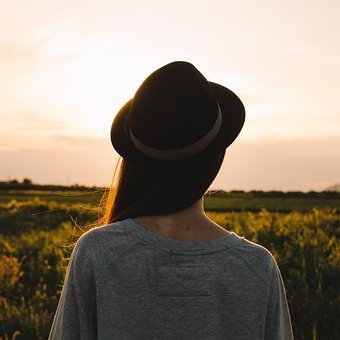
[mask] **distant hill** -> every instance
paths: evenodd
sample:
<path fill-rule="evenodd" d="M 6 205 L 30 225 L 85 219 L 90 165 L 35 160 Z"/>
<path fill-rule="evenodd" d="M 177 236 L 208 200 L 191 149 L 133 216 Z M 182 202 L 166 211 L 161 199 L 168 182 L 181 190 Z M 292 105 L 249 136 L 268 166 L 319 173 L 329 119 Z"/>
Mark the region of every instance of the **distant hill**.
<path fill-rule="evenodd" d="M 324 191 L 331 191 L 340 192 L 340 184 L 335 184 L 337 185 L 334 185 L 325 189 Z"/>

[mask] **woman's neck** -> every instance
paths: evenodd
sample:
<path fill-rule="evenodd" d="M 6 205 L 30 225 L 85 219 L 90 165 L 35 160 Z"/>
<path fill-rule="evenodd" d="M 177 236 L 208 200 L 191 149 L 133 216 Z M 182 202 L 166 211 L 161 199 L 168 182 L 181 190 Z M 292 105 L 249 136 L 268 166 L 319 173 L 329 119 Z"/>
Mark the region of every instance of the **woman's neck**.
<path fill-rule="evenodd" d="M 134 220 L 146 229 L 154 233 L 171 239 L 184 240 L 194 240 L 201 241 L 218 238 L 230 233 L 226 230 L 211 220 L 205 213 L 203 206 L 203 198 L 202 198 L 191 206 L 183 210 L 174 213 L 162 215 L 152 215 L 133 218 Z"/>

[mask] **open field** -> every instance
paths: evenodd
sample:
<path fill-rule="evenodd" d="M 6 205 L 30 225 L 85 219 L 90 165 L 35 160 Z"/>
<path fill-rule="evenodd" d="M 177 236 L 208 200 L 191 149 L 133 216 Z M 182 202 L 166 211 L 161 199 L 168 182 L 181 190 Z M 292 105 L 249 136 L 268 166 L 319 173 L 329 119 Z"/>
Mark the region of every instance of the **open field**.
<path fill-rule="evenodd" d="M 326 208 L 333 208 L 340 209 L 340 200 L 316 198 L 284 198 L 262 197 L 251 197 L 249 198 L 239 197 L 213 198 L 205 197 L 205 210 L 224 212 L 222 211 L 249 211 L 258 212 L 262 209 L 265 209 L 271 212 L 288 212 L 293 211 L 306 212 L 313 208 L 323 209 Z"/>
<path fill-rule="evenodd" d="M 69 191 L 47 190 L 0 190 L 0 203 L 7 203 L 12 200 L 15 200 L 20 202 L 32 200 L 34 198 L 38 198 L 45 201 L 52 201 L 68 205 L 81 204 L 98 204 L 104 192 L 103 190 L 75 191 Z"/>
<path fill-rule="evenodd" d="M 333 208 L 340 209 L 340 194 L 335 193 L 330 197 L 332 195 L 322 197 L 303 195 L 291 195 L 282 193 L 280 196 L 274 194 L 271 196 L 267 194 L 235 193 L 228 193 L 221 197 L 218 194 L 206 195 L 204 201 L 204 209 L 210 211 L 218 211 L 222 212 L 229 211 L 249 211 L 258 212 L 265 209 L 271 212 L 286 212 L 295 211 L 306 212 L 313 208 L 317 208 L 321 209 L 328 208 Z M 13 199 L 20 202 L 27 201 L 37 198 L 48 202 L 52 201 L 70 206 L 95 206 L 99 203 L 104 192 L 104 189 L 89 189 L 84 191 L 40 190 L 0 190 L 0 203 L 7 203 Z"/>
<path fill-rule="evenodd" d="M 207 197 L 205 204 L 208 216 L 223 227 L 264 246 L 272 252 L 278 263 L 284 280 L 291 313 L 295 338 L 304 340 L 315 339 L 340 339 L 340 331 L 338 317 L 340 310 L 339 288 L 340 282 L 340 219 L 338 199 L 323 202 L 317 199 L 260 197 L 234 197 L 237 193 L 232 197 Z M 33 339 L 46 339 L 58 301 L 68 259 L 75 241 L 98 217 L 97 203 L 101 197 L 101 192 L 52 192 L 21 191 L 15 192 L 1 193 L 0 214 L 0 338 Z M 224 208 L 228 211 L 216 211 Z"/>

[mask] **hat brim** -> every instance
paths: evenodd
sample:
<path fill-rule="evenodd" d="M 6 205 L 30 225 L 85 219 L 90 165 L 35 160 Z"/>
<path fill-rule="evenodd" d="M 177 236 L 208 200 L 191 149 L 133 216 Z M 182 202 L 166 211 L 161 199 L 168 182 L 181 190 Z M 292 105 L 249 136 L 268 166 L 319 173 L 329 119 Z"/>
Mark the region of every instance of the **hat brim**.
<path fill-rule="evenodd" d="M 182 166 L 207 159 L 210 154 L 223 151 L 232 144 L 239 134 L 244 124 L 245 118 L 245 109 L 243 103 L 237 95 L 229 89 L 219 84 L 213 82 L 209 82 L 212 89 L 220 106 L 222 114 L 222 124 L 218 134 L 208 147 L 199 153 L 187 159 L 178 161 L 168 160 L 156 160 L 149 157 L 140 152 L 125 133 L 124 128 L 124 123 L 130 108 L 132 99 L 125 103 L 116 115 L 111 126 L 111 142 L 117 153 L 125 159 L 135 162 L 143 162 L 152 163 L 169 167 L 175 166 L 179 164 Z"/>

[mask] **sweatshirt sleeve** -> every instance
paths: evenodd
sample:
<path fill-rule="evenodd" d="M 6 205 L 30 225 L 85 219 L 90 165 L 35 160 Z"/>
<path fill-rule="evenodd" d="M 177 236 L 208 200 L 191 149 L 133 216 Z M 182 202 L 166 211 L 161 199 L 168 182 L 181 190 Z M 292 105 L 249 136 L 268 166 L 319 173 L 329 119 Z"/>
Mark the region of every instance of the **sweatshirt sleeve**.
<path fill-rule="evenodd" d="M 85 243 L 86 239 L 85 234 L 79 238 L 71 255 L 67 269 L 65 279 L 49 336 L 49 340 L 61 340 L 96 339 L 96 307 L 95 282 L 93 266 L 91 260 L 85 250 Z"/>
<path fill-rule="evenodd" d="M 267 312 L 266 318 L 265 333 L 265 340 L 290 340 L 294 339 L 293 334 L 289 309 L 285 291 L 284 283 L 278 266 L 274 259 L 273 263 L 271 281 L 271 286 L 269 296 Z"/>

